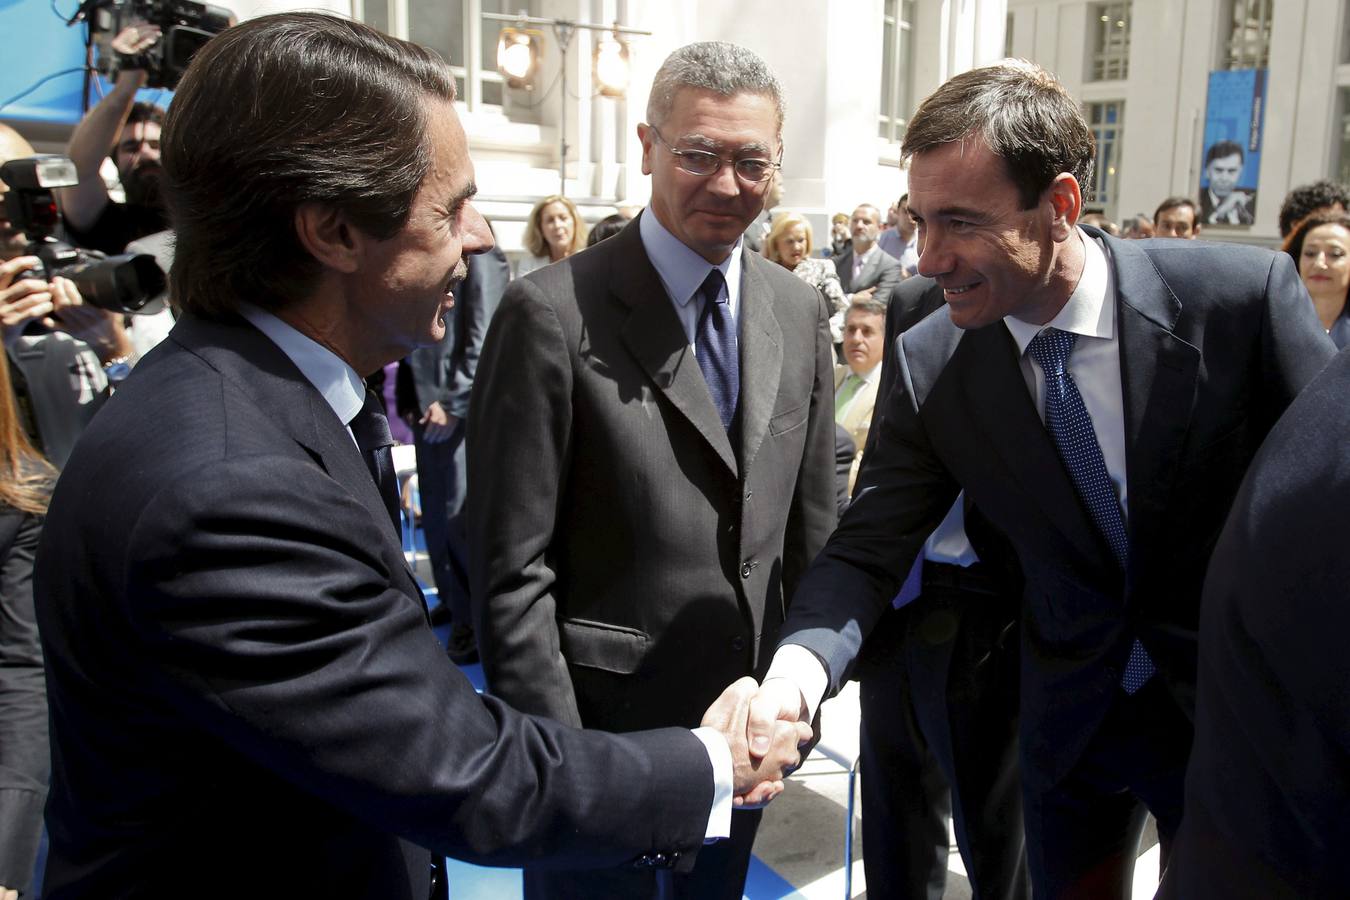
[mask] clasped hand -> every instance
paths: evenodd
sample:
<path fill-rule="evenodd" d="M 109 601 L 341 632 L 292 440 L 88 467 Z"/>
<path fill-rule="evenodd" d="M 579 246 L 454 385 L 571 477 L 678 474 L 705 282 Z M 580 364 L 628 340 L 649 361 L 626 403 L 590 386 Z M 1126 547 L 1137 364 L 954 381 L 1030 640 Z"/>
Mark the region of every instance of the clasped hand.
<path fill-rule="evenodd" d="M 799 691 L 796 706 L 792 705 L 790 694 L 780 679 L 771 683 L 767 693 L 749 676 L 730 685 L 706 712 L 701 725 L 716 729 L 723 734 L 731 750 L 733 762 L 733 804 L 740 808 L 762 807 L 784 790 L 783 779 L 800 765 L 802 747 L 810 743 L 813 735 L 810 725 L 803 720 Z"/>

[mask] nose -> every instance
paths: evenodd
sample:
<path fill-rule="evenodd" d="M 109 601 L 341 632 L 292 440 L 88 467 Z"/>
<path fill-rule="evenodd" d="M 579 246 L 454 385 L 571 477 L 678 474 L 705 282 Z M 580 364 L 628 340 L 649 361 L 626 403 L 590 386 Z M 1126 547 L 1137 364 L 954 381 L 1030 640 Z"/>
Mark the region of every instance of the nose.
<path fill-rule="evenodd" d="M 478 254 L 491 250 L 495 243 L 492 233 L 485 219 L 471 202 L 466 205 L 464 220 L 465 225 L 462 243 L 463 254 Z"/>
<path fill-rule="evenodd" d="M 734 197 L 740 194 L 741 184 L 738 177 L 735 173 L 734 165 L 729 164 L 724 160 L 719 168 L 711 175 L 706 177 L 706 186 L 710 192 L 723 197 Z"/>
<path fill-rule="evenodd" d="M 942 242 L 935 233 L 928 229 L 920 229 L 918 245 L 919 257 L 917 269 L 920 274 L 926 277 L 935 277 L 948 273 L 953 267 L 953 262 L 950 254 L 946 253 Z"/>

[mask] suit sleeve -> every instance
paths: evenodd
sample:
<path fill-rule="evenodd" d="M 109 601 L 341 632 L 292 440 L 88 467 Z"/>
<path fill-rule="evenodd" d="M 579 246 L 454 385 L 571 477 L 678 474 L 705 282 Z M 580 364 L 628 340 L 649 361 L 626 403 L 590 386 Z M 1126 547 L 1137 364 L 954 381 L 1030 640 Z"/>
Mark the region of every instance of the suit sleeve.
<path fill-rule="evenodd" d="M 817 312 L 815 331 L 815 375 L 808 416 L 805 447 L 785 531 L 783 582 L 785 595 L 790 597 L 806 569 L 825 543 L 837 523 L 838 507 L 835 480 L 835 443 L 833 347 L 829 329 L 829 312 L 823 295 L 816 290 Z"/>
<path fill-rule="evenodd" d="M 1271 428 L 1302 389 L 1317 376 L 1336 353 L 1336 348 L 1317 319 L 1314 307 L 1290 257 L 1284 253 L 1277 253 L 1270 269 L 1266 290 L 1265 319 L 1262 335 L 1263 375 L 1259 383 L 1264 392 L 1253 413 L 1261 417 L 1262 434 Z"/>
<path fill-rule="evenodd" d="M 469 263 L 470 277 L 464 282 L 465 292 L 456 305 L 455 345 L 450 360 L 448 396 L 448 412 L 461 420 L 468 417 L 471 393 L 487 331 L 510 279 L 510 269 L 505 254 L 495 246 L 490 252 L 473 257 Z"/>
<path fill-rule="evenodd" d="M 384 526 L 342 486 L 306 460 L 256 454 L 213 464 L 164 484 L 130 530 L 126 590 L 127 616 L 147 659 L 161 674 L 163 696 L 182 716 L 249 760 L 360 819 L 443 854 L 492 865 L 527 865 L 555 857 L 571 866 L 616 865 L 662 845 L 691 850 L 701 845 L 712 797 L 711 765 L 698 737 L 680 728 L 622 736 L 580 731 L 517 713 L 495 697 L 481 697 L 446 659 L 417 599 L 395 586 L 402 575 L 388 570 L 379 551 Z"/>
<path fill-rule="evenodd" d="M 898 261 L 886 254 L 882 267 L 879 279 L 873 296 L 878 299 L 883 300 L 890 297 L 895 287 L 902 279 L 903 271 Z"/>
<path fill-rule="evenodd" d="M 912 390 L 902 340 L 897 346 L 895 385 L 884 400 L 884 415 L 874 414 L 870 435 L 877 436 L 857 479 L 851 505 L 796 591 L 780 644 L 802 644 L 823 661 L 829 677 L 829 696 L 840 691 L 869 632 L 888 607 L 927 538 L 949 510 L 960 488 L 931 448 Z"/>
<path fill-rule="evenodd" d="M 558 578 L 549 554 L 567 474 L 572 422 L 572 370 L 563 330 L 554 310 L 532 281 L 516 280 L 508 288 L 487 339 L 478 371 L 467 436 L 468 492 L 466 504 L 469 535 L 471 592 L 475 631 L 489 689 L 519 709 L 580 727 L 580 716 L 567 665 L 561 653 L 555 592 Z"/>

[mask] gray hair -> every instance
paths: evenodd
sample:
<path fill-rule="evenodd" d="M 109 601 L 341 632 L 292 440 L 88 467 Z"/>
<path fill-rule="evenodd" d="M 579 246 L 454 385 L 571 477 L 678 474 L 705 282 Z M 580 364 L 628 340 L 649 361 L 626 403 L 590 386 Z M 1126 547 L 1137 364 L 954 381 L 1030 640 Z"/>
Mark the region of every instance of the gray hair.
<path fill-rule="evenodd" d="M 672 110 L 678 90 L 686 87 L 704 90 L 728 97 L 743 93 L 767 96 L 774 101 L 778 129 L 780 134 L 785 114 L 785 106 L 780 83 L 762 58 L 749 49 L 726 42 L 709 41 L 691 44 L 676 50 L 663 62 L 655 77 L 647 106 L 647 122 L 660 126 Z"/>

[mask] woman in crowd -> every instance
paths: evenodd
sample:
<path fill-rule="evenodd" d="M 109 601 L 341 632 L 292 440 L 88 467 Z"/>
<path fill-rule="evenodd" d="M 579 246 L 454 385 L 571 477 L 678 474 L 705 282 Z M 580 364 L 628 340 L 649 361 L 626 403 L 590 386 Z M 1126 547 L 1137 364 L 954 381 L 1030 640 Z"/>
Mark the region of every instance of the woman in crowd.
<path fill-rule="evenodd" d="M 831 220 L 830 245 L 821 249 L 821 257 L 838 257 L 852 248 L 852 240 L 850 226 L 850 218 L 848 214 L 840 212 L 833 215 Z"/>
<path fill-rule="evenodd" d="M 46 697 L 42 656 L 35 619 L 32 585 L 33 563 L 54 471 L 32 447 L 19 424 L 7 364 L 0 358 L 0 900 L 11 900 L 29 889 L 41 833 L 43 810 L 49 779 L 49 751 Z"/>
<path fill-rule="evenodd" d="M 1302 221 L 1286 241 L 1285 250 L 1293 257 L 1322 324 L 1338 348 L 1350 346 L 1350 305 L 1346 302 L 1350 287 L 1350 217 L 1342 213 L 1315 214 Z"/>
<path fill-rule="evenodd" d="M 830 260 L 812 257 L 812 230 L 810 224 L 800 213 L 784 212 L 774 217 L 769 233 L 764 242 L 763 256 L 779 264 L 824 293 L 832 309 L 831 328 L 833 339 L 836 344 L 842 340 L 842 320 L 848 304 L 834 265 Z"/>
<path fill-rule="evenodd" d="M 568 198 L 556 194 L 544 198 L 535 204 L 529 216 L 524 239 L 525 246 L 530 255 L 520 261 L 517 273 L 518 277 L 571 255 L 587 246 L 587 230 L 574 203 Z"/>

